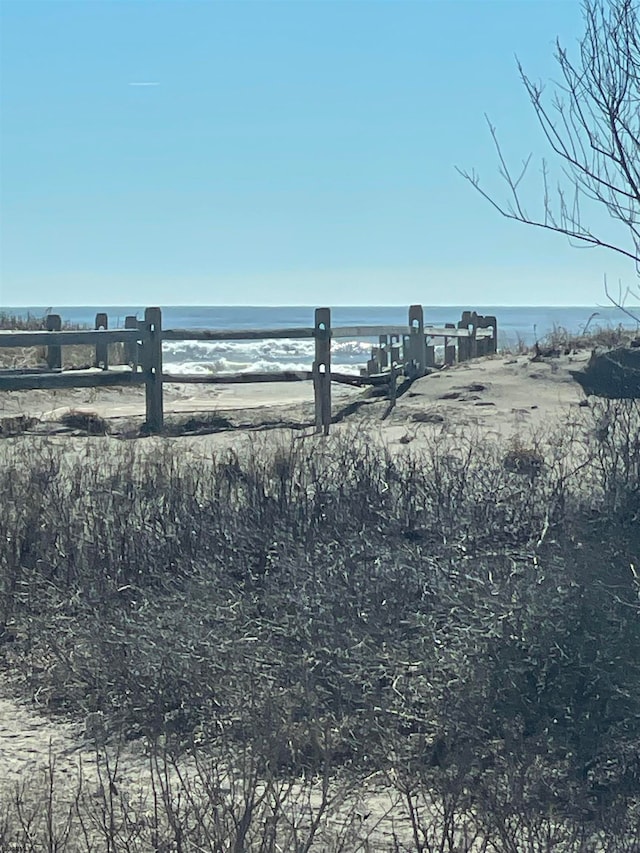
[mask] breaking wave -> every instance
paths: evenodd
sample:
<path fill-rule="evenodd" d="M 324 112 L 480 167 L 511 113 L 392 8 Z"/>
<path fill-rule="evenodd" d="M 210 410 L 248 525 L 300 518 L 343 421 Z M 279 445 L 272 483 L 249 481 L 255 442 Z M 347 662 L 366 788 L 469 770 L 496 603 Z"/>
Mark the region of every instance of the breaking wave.
<path fill-rule="evenodd" d="M 258 341 L 206 341 L 164 342 L 163 347 L 164 368 L 167 372 L 176 374 L 207 373 L 217 374 L 249 372 L 270 372 L 311 370 L 314 358 L 315 345 L 313 340 L 278 339 Z M 347 373 L 359 373 L 371 355 L 371 343 L 363 341 L 332 341 L 332 364 L 334 369 Z"/>

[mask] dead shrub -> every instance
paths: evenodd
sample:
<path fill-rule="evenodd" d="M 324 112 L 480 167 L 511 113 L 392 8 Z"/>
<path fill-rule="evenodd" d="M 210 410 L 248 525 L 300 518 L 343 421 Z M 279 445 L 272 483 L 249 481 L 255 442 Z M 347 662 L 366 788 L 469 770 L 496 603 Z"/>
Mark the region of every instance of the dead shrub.
<path fill-rule="evenodd" d="M 108 435 L 110 432 L 110 426 L 107 420 L 96 413 L 96 412 L 73 409 L 62 414 L 59 419 L 59 422 L 70 429 L 84 432 L 90 435 Z"/>
<path fill-rule="evenodd" d="M 17 416 L 5 417 L 0 418 L 0 437 L 9 437 L 23 434 L 34 427 L 38 422 L 39 419 L 25 415 L 15 415 Z"/>

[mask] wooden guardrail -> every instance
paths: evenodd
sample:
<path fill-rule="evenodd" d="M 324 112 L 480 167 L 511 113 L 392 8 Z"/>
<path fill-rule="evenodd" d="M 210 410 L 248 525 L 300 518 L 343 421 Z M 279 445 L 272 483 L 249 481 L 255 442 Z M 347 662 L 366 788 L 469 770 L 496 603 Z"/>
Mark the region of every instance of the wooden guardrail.
<path fill-rule="evenodd" d="M 62 330 L 59 315 L 48 315 L 46 331 L 0 331 L 0 347 L 46 347 L 47 369 L 0 370 L 0 390 L 20 390 L 145 385 L 146 424 L 149 432 L 161 432 L 164 419 L 163 384 L 167 382 L 219 384 L 313 380 L 316 429 L 328 435 L 331 418 L 331 383 L 335 381 L 357 386 L 387 384 L 391 401 L 395 401 L 397 379 L 403 375 L 411 379 L 425 375 L 436 363 L 435 339 L 443 339 L 443 362 L 447 364 L 497 352 L 497 323 L 495 317 L 485 317 L 466 310 L 458 323 L 438 327 L 425 325 L 422 305 L 413 305 L 409 309 L 407 326 L 331 326 L 330 308 L 315 309 L 313 327 L 237 330 L 163 329 L 160 308 L 146 308 L 143 320 L 127 316 L 124 329 L 109 329 L 107 314 L 97 314 L 95 330 Z M 315 355 L 312 370 L 230 374 L 171 374 L 163 372 L 162 341 L 230 341 L 284 339 L 315 339 Z M 378 344 L 372 347 L 372 356 L 360 376 L 333 371 L 331 367 L 331 341 L 336 338 L 377 338 Z M 100 371 L 62 370 L 61 347 L 80 344 L 95 347 L 94 365 Z M 109 369 L 108 348 L 109 343 L 124 343 L 127 368 Z"/>

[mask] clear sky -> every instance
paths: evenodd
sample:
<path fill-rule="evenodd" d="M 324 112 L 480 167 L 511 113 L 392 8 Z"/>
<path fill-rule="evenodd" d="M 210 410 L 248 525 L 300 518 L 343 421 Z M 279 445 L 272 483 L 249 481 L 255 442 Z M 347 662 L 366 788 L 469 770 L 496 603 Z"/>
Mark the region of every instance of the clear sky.
<path fill-rule="evenodd" d="M 0 305 L 140 304 L 343 305 L 373 304 L 558 305 L 604 303 L 603 281 L 636 285 L 633 263 L 603 250 L 571 248 L 566 239 L 502 219 L 456 172 L 454 167 L 476 168 L 489 186 L 502 193 L 484 113 L 496 124 L 508 156 L 516 164 L 528 154 L 545 155 L 544 141 L 517 75 L 515 53 L 535 79 L 554 77 L 553 47 L 557 35 L 571 50 L 582 30 L 580 3 L 570 0 L 277 0 L 0 0 L 1 230 Z M 532 211 L 541 204 L 537 164 L 525 189 Z"/>

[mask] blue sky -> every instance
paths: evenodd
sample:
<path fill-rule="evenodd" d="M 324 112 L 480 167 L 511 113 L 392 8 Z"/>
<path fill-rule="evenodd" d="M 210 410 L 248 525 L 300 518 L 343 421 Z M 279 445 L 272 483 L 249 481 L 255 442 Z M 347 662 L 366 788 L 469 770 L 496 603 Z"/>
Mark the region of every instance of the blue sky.
<path fill-rule="evenodd" d="M 553 47 L 556 35 L 571 49 L 582 30 L 580 4 L 571 0 L 412 0 L 255 0 L 39 0 L 1 0 L 1 236 L 0 301 L 2 305 L 142 304 L 353 305 L 424 303 L 438 305 L 559 305 L 604 303 L 603 281 L 635 285 L 634 264 L 605 251 L 572 248 L 564 238 L 501 219 L 455 171 L 455 166 L 477 170 L 488 185 L 503 195 L 484 113 L 496 124 L 510 160 L 548 153 L 516 71 L 515 53 L 535 79 L 554 77 Z M 537 164 L 525 189 L 532 210 L 540 203 Z"/>

